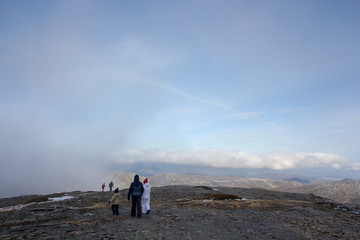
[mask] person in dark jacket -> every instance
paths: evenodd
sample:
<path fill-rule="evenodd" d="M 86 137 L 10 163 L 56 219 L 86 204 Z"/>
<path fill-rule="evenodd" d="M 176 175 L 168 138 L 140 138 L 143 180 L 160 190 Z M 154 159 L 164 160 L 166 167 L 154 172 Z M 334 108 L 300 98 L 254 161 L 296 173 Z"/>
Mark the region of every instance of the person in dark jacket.
<path fill-rule="evenodd" d="M 132 203 L 131 212 L 131 216 L 141 218 L 141 212 L 142 214 L 141 205 L 141 197 L 144 191 L 143 185 L 142 184 L 139 180 L 139 176 L 137 175 L 135 175 L 134 180 L 135 181 L 131 183 L 128 193 L 128 200 L 130 200 L 130 195 L 132 198 Z"/>
<path fill-rule="evenodd" d="M 114 185 L 112 181 L 109 183 L 110 192 L 111 190 L 112 192 L 112 189 Z"/>

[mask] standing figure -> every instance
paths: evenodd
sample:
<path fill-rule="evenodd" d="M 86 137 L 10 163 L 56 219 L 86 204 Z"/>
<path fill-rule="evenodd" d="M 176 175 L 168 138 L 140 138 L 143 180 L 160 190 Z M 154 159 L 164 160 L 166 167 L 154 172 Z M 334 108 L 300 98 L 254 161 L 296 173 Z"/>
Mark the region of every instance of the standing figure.
<path fill-rule="evenodd" d="M 112 191 L 113 184 L 112 180 L 109 184 L 110 191 Z"/>
<path fill-rule="evenodd" d="M 130 194 L 132 198 L 131 216 L 135 217 L 137 215 L 138 218 L 141 218 L 141 197 L 144 191 L 143 185 L 142 184 L 139 180 L 139 176 L 137 175 L 135 175 L 134 180 L 135 181 L 131 183 L 128 193 L 128 200 L 130 200 Z"/>
<path fill-rule="evenodd" d="M 143 184 L 144 190 L 142 197 L 142 213 L 148 215 L 150 212 L 150 197 L 151 187 L 149 183 L 147 178 L 145 178 L 144 182 L 143 180 L 144 186 Z"/>
<path fill-rule="evenodd" d="M 102 192 L 104 192 L 105 184 L 104 182 L 102 185 Z"/>
<path fill-rule="evenodd" d="M 116 188 L 114 192 L 114 194 L 111 198 L 109 202 L 110 203 L 112 204 L 112 209 L 113 215 L 119 215 L 119 208 L 120 200 L 120 196 L 118 192 L 118 188 Z"/>

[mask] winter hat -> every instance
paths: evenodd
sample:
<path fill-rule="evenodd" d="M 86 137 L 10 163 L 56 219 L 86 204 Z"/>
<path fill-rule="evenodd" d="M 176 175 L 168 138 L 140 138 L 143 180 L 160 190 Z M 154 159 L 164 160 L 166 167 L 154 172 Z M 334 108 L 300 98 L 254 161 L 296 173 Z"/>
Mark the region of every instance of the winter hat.
<path fill-rule="evenodd" d="M 116 188 L 114 192 L 117 193 L 118 193 L 118 188 Z"/>
<path fill-rule="evenodd" d="M 139 181 L 139 176 L 137 175 L 135 175 L 134 179 L 135 181 Z"/>
<path fill-rule="evenodd" d="M 145 180 L 143 181 L 144 185 L 146 183 L 148 183 L 148 179 L 146 177 Z"/>

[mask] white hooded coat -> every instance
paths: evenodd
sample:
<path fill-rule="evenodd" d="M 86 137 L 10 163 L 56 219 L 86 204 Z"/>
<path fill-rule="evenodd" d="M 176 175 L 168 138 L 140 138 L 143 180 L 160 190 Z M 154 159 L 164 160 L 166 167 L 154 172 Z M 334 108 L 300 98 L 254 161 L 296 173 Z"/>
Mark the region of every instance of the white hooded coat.
<path fill-rule="evenodd" d="M 150 197 L 151 187 L 149 183 L 148 182 L 143 185 L 144 189 L 144 191 L 142 197 L 142 212 L 145 214 L 149 209 L 150 211 Z"/>

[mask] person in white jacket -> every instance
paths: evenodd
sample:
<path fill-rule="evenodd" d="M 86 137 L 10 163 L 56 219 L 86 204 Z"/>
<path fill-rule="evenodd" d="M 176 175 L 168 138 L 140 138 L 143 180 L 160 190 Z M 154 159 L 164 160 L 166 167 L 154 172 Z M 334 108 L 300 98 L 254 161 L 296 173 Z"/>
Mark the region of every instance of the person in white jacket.
<path fill-rule="evenodd" d="M 149 183 L 147 178 L 145 178 L 144 182 L 143 180 L 144 186 L 143 184 L 144 190 L 142 197 L 142 213 L 145 214 L 149 214 L 150 212 L 150 197 L 151 187 Z"/>

